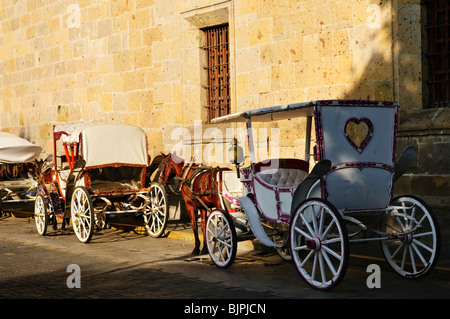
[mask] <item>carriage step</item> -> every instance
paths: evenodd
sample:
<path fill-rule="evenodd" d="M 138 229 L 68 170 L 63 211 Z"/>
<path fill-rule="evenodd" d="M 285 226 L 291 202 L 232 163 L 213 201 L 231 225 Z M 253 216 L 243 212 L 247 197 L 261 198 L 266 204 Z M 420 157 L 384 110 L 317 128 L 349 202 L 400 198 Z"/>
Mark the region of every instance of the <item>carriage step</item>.
<path fill-rule="evenodd" d="M 282 246 L 275 244 L 266 234 L 259 218 L 259 215 L 253 203 L 249 197 L 243 197 L 238 199 L 238 200 L 246 214 L 248 218 L 249 223 L 253 233 L 255 236 L 263 245 L 271 247 L 281 248 Z"/>

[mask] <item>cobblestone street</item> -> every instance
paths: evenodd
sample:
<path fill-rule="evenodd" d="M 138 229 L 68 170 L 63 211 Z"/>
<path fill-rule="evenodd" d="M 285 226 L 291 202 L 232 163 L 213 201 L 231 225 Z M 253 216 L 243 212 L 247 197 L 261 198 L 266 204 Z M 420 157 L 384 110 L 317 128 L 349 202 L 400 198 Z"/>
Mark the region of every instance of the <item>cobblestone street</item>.
<path fill-rule="evenodd" d="M 446 271 L 437 268 L 431 275 L 420 280 L 405 280 L 393 273 L 382 260 L 375 256 L 370 258 L 351 257 L 346 276 L 341 284 L 331 291 L 323 292 L 309 288 L 301 279 L 290 262 L 283 261 L 275 252 L 239 250 L 235 263 L 227 270 L 219 269 L 213 265 L 208 255 L 191 256 L 192 242 L 167 238 L 154 239 L 144 235 L 112 229 L 96 232 L 90 244 L 81 244 L 70 230 L 64 234 L 54 232 L 42 237 L 36 233 L 34 221 L 4 216 L 0 221 L 0 299 L 16 298 L 75 299 L 111 298 L 130 299 L 231 299 L 283 299 L 324 298 L 328 299 L 379 298 L 448 298 L 450 294 L 450 283 Z M 368 275 L 365 268 L 373 262 L 381 266 L 381 289 L 368 289 L 366 282 Z M 72 272 L 66 269 L 71 264 L 79 265 L 81 288 L 68 288 L 67 282 Z M 355 252 L 362 251 L 355 247 Z"/>
<path fill-rule="evenodd" d="M 154 298 L 165 298 L 182 299 L 187 297 L 196 299 L 210 298 L 214 299 L 219 298 L 271 298 L 277 297 L 268 291 L 264 292 L 249 291 L 238 287 L 231 287 L 218 283 L 202 282 L 194 278 L 190 278 L 182 274 L 168 273 L 149 264 L 133 264 L 132 262 L 122 265 L 81 255 L 77 256 L 43 248 L 2 241 L 1 246 L 2 255 L 1 265 L 2 277 L 0 289 L 0 298 L 44 298 L 48 299 L 85 298 L 119 298 L 123 299 Z M 74 263 L 79 264 L 81 271 L 81 289 L 74 288 L 69 289 L 66 282 L 71 272 L 67 272 L 67 266 Z M 8 274 L 3 271 L 7 268 Z"/>

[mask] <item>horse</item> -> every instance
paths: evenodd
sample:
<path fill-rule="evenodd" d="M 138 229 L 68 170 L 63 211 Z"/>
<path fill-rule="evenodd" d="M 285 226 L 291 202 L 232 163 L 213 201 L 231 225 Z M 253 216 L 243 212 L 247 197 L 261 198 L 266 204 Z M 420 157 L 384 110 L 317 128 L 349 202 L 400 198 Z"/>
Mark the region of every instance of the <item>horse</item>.
<path fill-rule="evenodd" d="M 201 229 L 203 233 L 203 246 L 201 254 L 208 253 L 206 243 L 207 238 L 206 231 L 206 224 L 207 214 L 213 208 L 221 208 L 222 204 L 220 192 L 221 190 L 221 172 L 225 170 L 230 170 L 227 168 L 213 167 L 207 167 L 193 163 L 186 163 L 182 158 L 178 157 L 175 153 L 166 155 L 162 153 L 163 158 L 160 163 L 159 168 L 160 174 L 159 179 L 159 183 L 166 185 L 169 180 L 176 175 L 180 180 L 178 186 L 184 201 L 186 210 L 191 222 L 195 240 L 195 247 L 192 253 L 196 255 L 200 254 L 200 242 L 198 233 L 197 216 L 197 211 L 200 211 L 201 221 Z"/>

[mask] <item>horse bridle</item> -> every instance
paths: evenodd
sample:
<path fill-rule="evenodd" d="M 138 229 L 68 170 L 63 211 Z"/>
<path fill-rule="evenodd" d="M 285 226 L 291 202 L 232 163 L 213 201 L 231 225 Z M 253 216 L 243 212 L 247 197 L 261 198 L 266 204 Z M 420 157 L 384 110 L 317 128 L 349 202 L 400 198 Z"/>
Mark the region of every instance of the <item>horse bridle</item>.
<path fill-rule="evenodd" d="M 179 181 L 176 186 L 176 189 L 173 189 L 172 185 L 168 184 L 168 179 L 167 181 L 166 176 L 162 176 L 165 172 L 167 166 L 169 162 L 169 158 L 171 155 L 169 154 L 161 161 L 158 168 L 160 172 L 160 174 L 158 180 L 159 183 L 162 184 L 170 189 L 172 193 L 179 194 L 181 189 L 182 182 L 182 178 L 179 179 Z M 183 167 L 183 171 L 182 176 L 184 172 L 185 171 L 186 165 Z"/>
<path fill-rule="evenodd" d="M 171 155 L 169 155 L 165 157 L 164 158 L 160 163 L 158 168 L 160 172 L 159 178 L 158 179 L 158 183 L 162 184 L 165 186 L 167 186 L 167 182 L 166 178 L 162 176 L 165 171 L 167 165 L 169 160 L 169 156 Z"/>
<path fill-rule="evenodd" d="M 170 154 L 164 158 L 160 163 L 159 165 L 160 175 L 158 179 L 158 182 L 163 185 L 168 187 L 173 193 L 177 193 L 179 194 L 181 190 L 181 187 L 186 180 L 186 176 L 185 176 L 192 166 L 194 164 L 191 162 L 189 163 L 184 165 L 182 170 L 181 177 L 178 178 L 178 182 L 175 190 L 170 184 L 166 184 L 168 183 L 168 181 L 164 175 L 164 177 L 162 176 L 165 171 L 169 161 Z"/>
<path fill-rule="evenodd" d="M 169 158 L 170 154 L 163 159 L 160 163 L 158 168 L 161 172 L 159 177 L 158 182 L 169 188 L 173 193 L 180 194 L 181 190 L 183 184 L 192 182 L 194 178 L 194 181 L 200 174 L 196 174 L 190 178 L 186 178 L 186 176 L 194 164 L 193 162 L 185 163 L 182 170 L 181 177 L 179 177 L 177 185 L 175 191 L 170 184 L 168 186 L 166 178 L 162 176 L 165 172 L 167 166 L 169 162 Z M 216 194 L 220 193 L 217 191 L 210 191 L 206 194 L 202 194 L 193 192 L 193 191 L 188 184 L 188 188 L 190 192 L 188 196 L 192 199 L 196 198 L 204 207 L 207 211 L 211 212 L 211 210 L 200 197 L 201 196 Z"/>
<path fill-rule="evenodd" d="M 178 184 L 175 190 L 173 188 L 170 184 L 166 184 L 168 183 L 168 181 L 164 175 L 169 158 L 170 155 L 166 156 L 168 157 L 164 157 L 164 158 L 160 163 L 158 168 L 160 172 L 160 174 L 158 178 L 158 183 L 162 184 L 164 186 L 169 188 L 171 192 L 175 194 L 179 193 L 178 190 L 179 189 Z"/>

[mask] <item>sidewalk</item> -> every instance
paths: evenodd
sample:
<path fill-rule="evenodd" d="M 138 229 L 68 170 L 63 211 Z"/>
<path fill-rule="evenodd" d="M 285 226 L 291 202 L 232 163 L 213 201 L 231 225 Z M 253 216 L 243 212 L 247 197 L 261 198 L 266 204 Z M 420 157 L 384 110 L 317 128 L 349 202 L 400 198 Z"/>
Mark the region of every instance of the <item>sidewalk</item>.
<path fill-rule="evenodd" d="M 193 231 L 190 222 L 183 222 L 177 221 L 175 222 L 169 221 L 166 228 L 167 238 L 179 240 L 189 241 L 194 243 L 195 239 Z M 238 249 L 243 250 L 252 251 L 250 250 L 255 250 L 255 243 L 249 240 L 238 243 Z M 203 234 L 200 225 L 198 226 L 199 238 L 203 246 Z M 263 246 L 256 243 L 256 249 L 258 249 L 258 246 Z"/>

